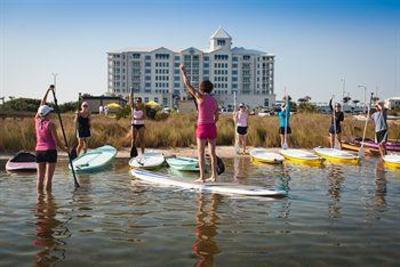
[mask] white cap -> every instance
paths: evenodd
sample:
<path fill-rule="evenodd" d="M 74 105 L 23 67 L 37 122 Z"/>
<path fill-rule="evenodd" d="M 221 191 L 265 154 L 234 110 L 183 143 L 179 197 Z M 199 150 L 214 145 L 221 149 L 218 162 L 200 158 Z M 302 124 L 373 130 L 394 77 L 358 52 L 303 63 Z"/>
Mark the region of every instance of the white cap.
<path fill-rule="evenodd" d="M 38 110 L 38 114 L 42 117 L 44 117 L 54 110 L 54 109 L 50 107 L 47 105 L 41 105 Z"/>

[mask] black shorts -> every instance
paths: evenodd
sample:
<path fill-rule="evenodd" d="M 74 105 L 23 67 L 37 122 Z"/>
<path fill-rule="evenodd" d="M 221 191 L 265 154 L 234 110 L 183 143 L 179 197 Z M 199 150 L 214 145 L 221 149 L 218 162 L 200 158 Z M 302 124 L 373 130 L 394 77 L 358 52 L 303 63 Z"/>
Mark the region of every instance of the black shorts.
<path fill-rule="evenodd" d="M 284 135 L 285 133 L 285 127 L 280 127 L 279 130 L 279 134 L 280 134 Z M 287 127 L 287 134 L 291 134 L 291 128 L 289 127 Z"/>
<path fill-rule="evenodd" d="M 330 125 L 332 126 L 329 128 L 329 133 L 331 134 L 335 134 L 335 129 L 334 125 Z M 336 127 L 336 134 L 338 134 L 342 132 L 340 125 L 339 127 Z"/>
<path fill-rule="evenodd" d="M 388 131 L 386 130 L 381 130 L 383 131 L 376 132 L 376 142 L 379 143 L 387 142 L 388 138 Z"/>
<path fill-rule="evenodd" d="M 56 163 L 57 161 L 57 150 L 47 150 L 45 151 L 36 151 L 36 162 L 39 163 Z"/>
<path fill-rule="evenodd" d="M 132 124 L 133 127 L 137 130 L 142 129 L 140 128 L 144 127 L 144 124 L 136 124 L 138 125 Z"/>
<path fill-rule="evenodd" d="M 237 129 L 237 133 L 240 135 L 246 135 L 247 133 L 248 127 L 246 127 L 238 126 Z"/>
<path fill-rule="evenodd" d="M 81 138 L 87 138 L 91 136 L 90 130 L 88 129 L 84 129 L 86 130 L 79 130 L 78 133 L 78 137 Z"/>

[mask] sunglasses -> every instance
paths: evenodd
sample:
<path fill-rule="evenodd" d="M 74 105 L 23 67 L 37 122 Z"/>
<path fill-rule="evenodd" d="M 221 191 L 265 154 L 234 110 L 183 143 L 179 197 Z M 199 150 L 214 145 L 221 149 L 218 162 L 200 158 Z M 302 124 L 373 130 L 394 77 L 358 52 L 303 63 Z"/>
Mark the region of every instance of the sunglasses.
<path fill-rule="evenodd" d="M 83 105 L 83 107 L 88 107 L 88 105 Z"/>

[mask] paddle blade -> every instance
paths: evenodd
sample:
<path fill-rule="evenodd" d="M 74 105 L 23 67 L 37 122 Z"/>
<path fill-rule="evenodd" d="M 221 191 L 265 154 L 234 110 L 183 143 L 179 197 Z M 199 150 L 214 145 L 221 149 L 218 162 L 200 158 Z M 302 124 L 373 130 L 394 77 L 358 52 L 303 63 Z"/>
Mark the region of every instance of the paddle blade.
<path fill-rule="evenodd" d="M 72 148 L 70 152 L 71 161 L 72 160 L 73 160 L 78 157 L 77 150 L 77 146 L 79 145 L 75 144 Z"/>
<path fill-rule="evenodd" d="M 217 174 L 219 175 L 225 172 L 225 165 L 222 159 L 217 156 L 216 158 L 217 160 Z"/>
<path fill-rule="evenodd" d="M 130 157 L 133 158 L 138 156 L 138 152 L 136 148 L 136 146 L 132 146 L 131 149 L 130 153 Z"/>

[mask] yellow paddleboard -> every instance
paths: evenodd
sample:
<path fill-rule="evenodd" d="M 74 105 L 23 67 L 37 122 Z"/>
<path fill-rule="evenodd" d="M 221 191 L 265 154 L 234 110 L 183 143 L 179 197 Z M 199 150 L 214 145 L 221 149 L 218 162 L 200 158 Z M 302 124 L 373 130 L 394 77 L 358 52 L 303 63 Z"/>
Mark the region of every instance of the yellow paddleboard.
<path fill-rule="evenodd" d="M 312 165 L 320 165 L 322 162 L 322 158 L 314 153 L 301 149 L 280 149 L 280 154 L 284 156 L 287 159 L 293 162 L 298 163 Z"/>
<path fill-rule="evenodd" d="M 283 156 L 277 153 L 271 152 L 264 148 L 256 148 L 251 150 L 250 150 L 249 154 L 253 160 L 264 163 L 277 164 L 279 164 L 283 162 L 284 158 Z"/>
<path fill-rule="evenodd" d="M 318 147 L 314 148 L 314 151 L 323 158 L 331 162 L 338 163 L 345 163 L 358 164 L 360 159 L 361 158 L 357 155 L 353 153 L 333 148 L 329 148 Z"/>

